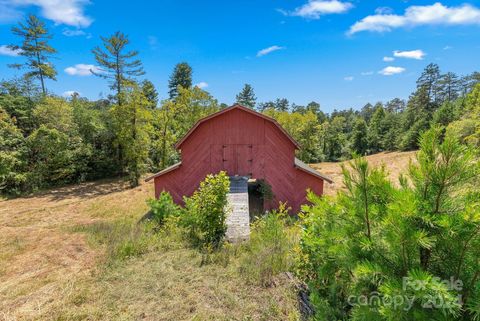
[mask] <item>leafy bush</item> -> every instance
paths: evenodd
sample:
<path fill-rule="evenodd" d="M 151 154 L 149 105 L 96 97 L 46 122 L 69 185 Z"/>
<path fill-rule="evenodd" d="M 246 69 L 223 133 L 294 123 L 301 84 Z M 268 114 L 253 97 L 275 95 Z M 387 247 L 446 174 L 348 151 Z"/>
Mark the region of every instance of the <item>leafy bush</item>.
<path fill-rule="evenodd" d="M 157 222 L 160 225 L 162 225 L 167 217 L 174 216 L 179 216 L 181 211 L 180 207 L 173 202 L 171 195 L 167 192 L 163 191 L 159 196 L 158 199 L 149 199 L 147 202 L 151 209 L 151 213 L 153 220 Z"/>
<path fill-rule="evenodd" d="M 190 237 L 195 244 L 205 248 L 217 248 L 221 243 L 224 237 L 226 230 L 226 216 L 227 194 L 229 190 L 229 178 L 223 171 L 216 175 L 209 175 L 201 182 L 198 190 L 190 197 L 185 197 L 185 212 L 182 218 L 182 224 L 188 228 Z"/>
<path fill-rule="evenodd" d="M 441 130 L 435 127 L 422 135 L 416 161 L 410 164 L 408 179 L 402 177 L 400 189 L 395 187 L 387 180 L 384 169 L 371 169 L 365 159 L 357 159 L 352 162 L 350 170 L 344 169 L 344 179 L 347 190 L 338 194 L 336 199 L 318 197 L 310 193 L 309 198 L 313 205 L 305 208 L 306 212 L 300 244 L 301 256 L 299 274 L 309 285 L 312 301 L 316 308 L 316 319 L 322 320 L 472 320 L 480 318 L 480 271 L 479 267 L 480 247 L 480 212 L 479 189 L 475 182 L 478 171 L 478 164 L 472 157 L 472 152 L 447 133 L 441 143 Z"/>
<path fill-rule="evenodd" d="M 273 211 L 255 221 L 252 225 L 252 230 L 250 240 L 247 246 L 247 250 L 240 272 L 249 280 L 260 284 L 264 286 L 268 286 L 272 284 L 275 276 L 282 272 L 289 271 L 294 262 L 293 251 L 295 233 L 295 229 L 286 225 L 288 211 L 283 203 L 277 211 Z"/>

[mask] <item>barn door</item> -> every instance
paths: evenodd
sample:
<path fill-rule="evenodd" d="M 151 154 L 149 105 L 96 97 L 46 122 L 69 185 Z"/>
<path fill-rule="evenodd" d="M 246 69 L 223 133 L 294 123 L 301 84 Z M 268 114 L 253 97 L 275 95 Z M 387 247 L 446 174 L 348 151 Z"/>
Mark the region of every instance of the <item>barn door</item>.
<path fill-rule="evenodd" d="M 236 171 L 237 175 L 244 176 L 251 176 L 252 174 L 253 153 L 252 152 L 253 146 L 251 145 L 236 145 L 235 147 L 236 165 Z"/>
<path fill-rule="evenodd" d="M 223 170 L 227 171 L 228 175 L 233 176 L 235 175 L 236 169 L 235 147 L 235 145 L 224 145 L 222 146 L 223 152 L 223 161 L 222 159 L 223 165 Z"/>

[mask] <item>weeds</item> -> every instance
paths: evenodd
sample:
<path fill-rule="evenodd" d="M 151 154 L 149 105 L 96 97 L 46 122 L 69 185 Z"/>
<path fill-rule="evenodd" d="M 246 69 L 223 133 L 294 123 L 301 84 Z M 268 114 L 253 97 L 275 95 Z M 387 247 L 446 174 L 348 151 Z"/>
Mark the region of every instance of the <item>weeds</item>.
<path fill-rule="evenodd" d="M 250 241 L 247 246 L 246 254 L 243 259 L 243 263 L 240 272 L 245 276 L 248 281 L 258 283 L 264 286 L 269 286 L 273 284 L 275 276 L 282 272 L 286 272 L 290 270 L 293 265 L 294 260 L 293 255 L 293 250 L 297 233 L 295 226 L 290 226 L 286 223 L 288 215 L 286 207 L 282 204 L 279 209 L 270 213 L 253 223 Z"/>

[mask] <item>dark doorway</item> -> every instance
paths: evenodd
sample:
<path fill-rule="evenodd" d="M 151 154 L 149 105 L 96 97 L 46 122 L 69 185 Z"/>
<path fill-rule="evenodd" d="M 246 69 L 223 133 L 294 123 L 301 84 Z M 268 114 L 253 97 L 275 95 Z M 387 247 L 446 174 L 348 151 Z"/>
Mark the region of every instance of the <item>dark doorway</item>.
<path fill-rule="evenodd" d="M 253 221 L 257 217 L 263 215 L 264 211 L 264 199 L 263 195 L 261 191 L 261 187 L 260 183 L 256 180 L 249 180 L 248 184 L 249 204 L 249 208 L 250 220 Z"/>

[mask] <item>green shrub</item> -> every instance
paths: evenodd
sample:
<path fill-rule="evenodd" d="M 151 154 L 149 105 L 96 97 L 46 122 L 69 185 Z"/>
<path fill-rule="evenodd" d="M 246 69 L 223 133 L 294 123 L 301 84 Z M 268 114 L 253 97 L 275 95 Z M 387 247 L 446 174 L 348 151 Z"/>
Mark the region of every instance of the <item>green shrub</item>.
<path fill-rule="evenodd" d="M 190 197 L 184 197 L 185 209 L 182 218 L 182 224 L 189 229 L 189 234 L 193 242 L 197 245 L 204 248 L 216 248 L 222 243 L 226 230 L 226 216 L 227 194 L 229 190 L 229 178 L 223 171 L 216 175 L 209 175 L 201 182 L 198 190 Z"/>
<path fill-rule="evenodd" d="M 151 209 L 151 214 L 152 219 L 160 225 L 162 225 L 167 217 L 174 216 L 179 216 L 181 211 L 180 207 L 173 202 L 171 195 L 167 192 L 163 191 L 159 196 L 158 199 L 149 199 L 147 202 Z"/>
<path fill-rule="evenodd" d="M 440 128 L 433 128 L 422 135 L 416 161 L 410 164 L 408 179 L 403 178 L 399 188 L 394 187 L 387 179 L 387 175 L 383 169 L 371 169 L 365 159 L 357 159 L 352 162 L 349 170 L 344 169 L 345 192 L 339 192 L 336 198 L 319 197 L 309 193 L 309 199 L 313 205 L 304 208 L 306 213 L 300 242 L 301 256 L 298 273 L 310 287 L 312 303 L 316 306 L 316 320 L 478 320 L 480 316 L 480 260 L 480 202 L 478 196 L 479 189 L 474 180 L 478 173 L 478 165 L 472 157 L 472 152 L 447 133 L 442 142 Z"/>
<path fill-rule="evenodd" d="M 276 275 L 280 273 L 289 271 L 293 265 L 294 261 L 293 249 L 295 244 L 296 228 L 287 226 L 288 216 L 288 211 L 283 203 L 277 211 L 273 211 L 260 218 L 252 224 L 250 240 L 247 246 L 247 251 L 240 271 L 249 281 L 260 284 L 264 286 L 268 286 L 272 284 Z"/>

